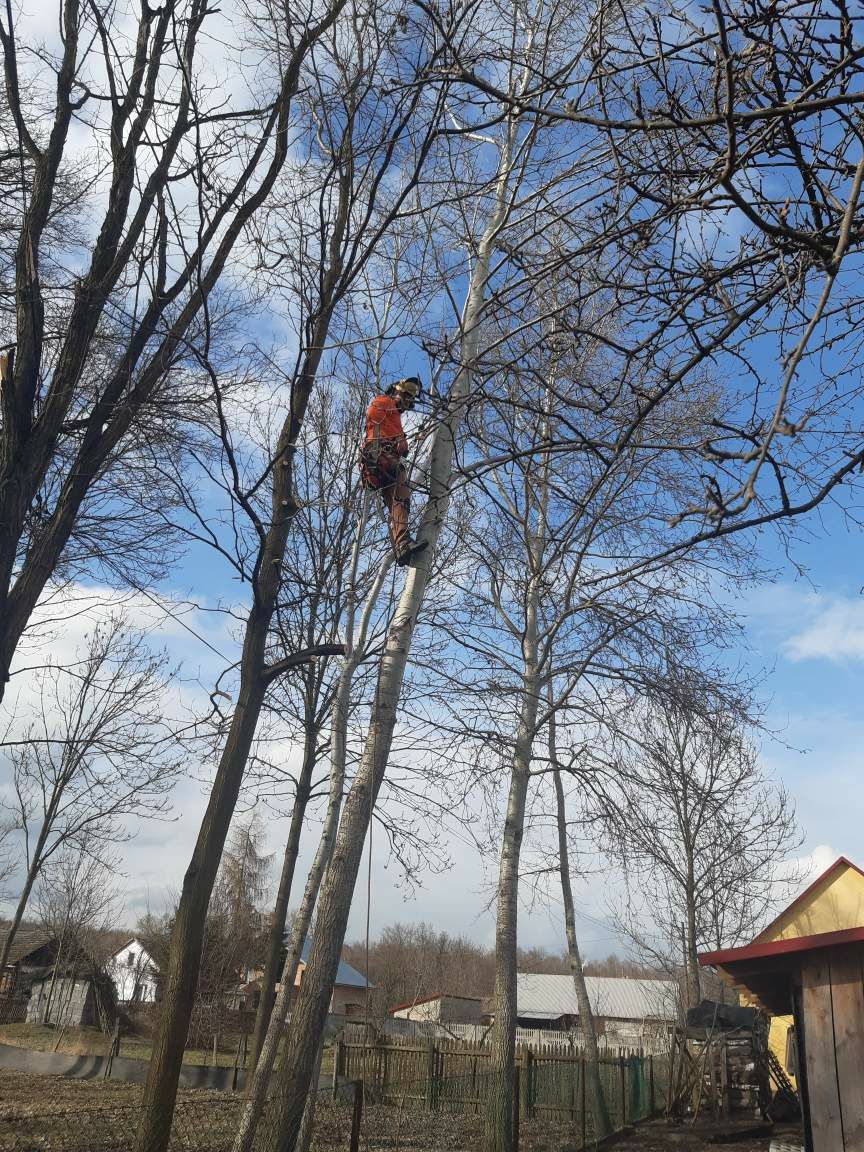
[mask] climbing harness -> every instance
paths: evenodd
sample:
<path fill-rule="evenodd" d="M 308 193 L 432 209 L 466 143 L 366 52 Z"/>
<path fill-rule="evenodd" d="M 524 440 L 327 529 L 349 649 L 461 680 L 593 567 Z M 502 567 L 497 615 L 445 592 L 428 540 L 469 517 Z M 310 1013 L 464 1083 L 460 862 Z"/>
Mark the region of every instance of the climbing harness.
<path fill-rule="evenodd" d="M 360 450 L 359 467 L 362 482 L 365 488 L 378 493 L 388 513 L 391 539 L 397 565 L 401 566 L 410 565 L 426 547 L 426 542 L 413 543 L 408 528 L 408 518 L 410 510 L 410 491 L 407 472 L 403 460 L 407 453 L 407 442 L 402 431 L 400 413 L 415 403 L 420 391 L 419 378 L 413 377 L 398 381 L 388 391 L 387 395 L 374 398 L 367 411 L 365 438 Z M 402 400 L 405 407 L 400 408 L 395 399 L 390 398 L 391 393 Z"/>

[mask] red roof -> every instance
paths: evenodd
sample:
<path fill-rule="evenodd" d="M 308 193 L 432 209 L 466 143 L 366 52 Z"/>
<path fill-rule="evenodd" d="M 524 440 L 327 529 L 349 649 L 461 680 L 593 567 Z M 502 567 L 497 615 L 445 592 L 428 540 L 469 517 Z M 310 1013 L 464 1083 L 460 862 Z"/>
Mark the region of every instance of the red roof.
<path fill-rule="evenodd" d="M 788 906 L 763 929 L 755 937 L 753 943 L 759 941 L 774 928 L 778 925 L 779 921 L 800 904 L 825 880 L 835 871 L 843 865 L 852 869 L 864 878 L 864 871 L 844 856 L 840 856 L 805 888 Z"/>
<path fill-rule="evenodd" d="M 757 940 L 746 946 L 715 951 L 700 954 L 698 959 L 701 966 L 724 966 L 736 963 L 836 946 L 851 943 L 864 942 L 864 926 L 853 928 L 787 939 L 770 941 L 761 941 Z"/>

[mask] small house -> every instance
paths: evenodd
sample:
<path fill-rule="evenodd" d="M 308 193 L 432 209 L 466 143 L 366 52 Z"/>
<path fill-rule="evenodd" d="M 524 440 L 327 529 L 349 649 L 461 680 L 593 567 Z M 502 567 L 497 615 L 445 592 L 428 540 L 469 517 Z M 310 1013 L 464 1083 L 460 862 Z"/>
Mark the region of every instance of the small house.
<path fill-rule="evenodd" d="M 107 1030 L 114 1021 L 116 1004 L 113 983 L 106 975 L 94 972 L 86 973 L 73 967 L 47 973 L 32 982 L 25 1020 L 29 1023 L 44 1024 L 56 1027 L 97 1027 Z"/>
<path fill-rule="evenodd" d="M 345 961 L 340 960 L 331 998 L 329 1010 L 331 1014 L 357 1017 L 364 1012 L 367 982 L 364 976 Z M 261 988 L 261 976 L 256 976 L 237 989 L 237 1006 L 246 1011 L 257 1011 L 260 1002 Z M 296 1000 L 304 972 L 307 966 L 311 945 L 307 939 L 302 948 L 291 999 L 292 1007 Z"/>
<path fill-rule="evenodd" d="M 864 1066 L 864 872 L 842 856 L 747 946 L 700 954 L 700 964 L 714 967 L 750 1001 L 779 1020 L 785 1042 L 786 1021 L 791 1018 L 794 1031 L 799 1091 L 807 1152 L 864 1152 L 864 1095 L 861 1090 L 861 1070 Z"/>
<path fill-rule="evenodd" d="M 32 981 L 50 970 L 57 956 L 59 941 L 44 930 L 23 925 L 18 930 L 13 939 L 6 965 L 0 975 L 0 997 L 6 998 L 17 997 L 27 998 Z M 4 942 L 8 930 L 0 931 L 0 945 Z"/>
<path fill-rule="evenodd" d="M 446 1024 L 481 1024 L 483 998 L 441 993 L 420 998 L 411 1002 L 397 1005 L 391 1008 L 389 1013 L 392 1018 Z"/>
<path fill-rule="evenodd" d="M 665 1039 L 677 1020 L 678 988 L 676 981 L 659 979 L 586 976 L 585 980 L 597 1034 L 607 1044 L 622 1047 L 640 1047 Z M 558 1031 L 578 1030 L 580 1015 L 572 977 L 568 975 L 521 973 L 517 975 L 517 1022 L 520 1027 Z"/>
<path fill-rule="evenodd" d="M 154 1003 L 158 997 L 158 985 L 159 969 L 144 946 L 138 938 L 132 936 L 114 950 L 107 962 L 106 969 L 114 984 L 118 1003 L 123 1005 L 146 1004 Z"/>

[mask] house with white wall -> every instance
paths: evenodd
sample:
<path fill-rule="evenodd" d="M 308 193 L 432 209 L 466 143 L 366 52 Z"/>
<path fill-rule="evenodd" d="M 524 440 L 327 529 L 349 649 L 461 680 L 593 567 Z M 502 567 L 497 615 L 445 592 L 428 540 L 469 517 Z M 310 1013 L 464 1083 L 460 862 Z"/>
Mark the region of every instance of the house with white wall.
<path fill-rule="evenodd" d="M 115 986 L 118 1004 L 144 1004 L 156 1002 L 158 992 L 158 968 L 140 940 L 132 936 L 113 953 L 107 962 L 106 969 Z"/>

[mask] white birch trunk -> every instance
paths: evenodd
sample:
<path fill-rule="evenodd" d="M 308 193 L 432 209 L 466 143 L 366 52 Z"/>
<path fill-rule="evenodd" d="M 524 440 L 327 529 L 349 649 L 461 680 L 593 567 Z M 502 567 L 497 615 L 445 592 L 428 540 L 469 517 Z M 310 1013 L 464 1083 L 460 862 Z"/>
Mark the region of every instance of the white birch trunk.
<path fill-rule="evenodd" d="M 296 1152 L 305 1103 L 310 1090 L 317 1051 L 323 1033 L 371 813 L 386 770 L 413 631 L 428 585 L 435 548 L 448 507 L 456 435 L 471 387 L 472 369 L 477 359 L 490 262 L 498 234 L 507 218 L 515 132 L 513 122 L 499 160 L 495 207 L 480 240 L 463 311 L 460 368 L 455 377 L 447 413 L 436 428 L 431 447 L 429 469 L 430 494 L 417 536 L 428 544 L 416 567 L 409 569 L 382 655 L 374 704 L 362 760 L 347 799 L 334 851 L 321 893 L 315 935 L 278 1076 L 279 1120 L 263 1141 L 263 1152 Z"/>
<path fill-rule="evenodd" d="M 546 538 L 547 486 L 542 478 L 536 506 L 536 525 L 530 535 L 527 562 L 528 578 L 525 607 L 525 627 L 522 642 L 523 670 L 519 718 L 511 765 L 510 785 L 500 858 L 496 922 L 494 1017 L 490 1066 L 492 1080 L 490 1088 L 486 1130 L 487 1152 L 510 1152 L 513 1146 L 513 1088 L 515 1065 L 515 1037 L 517 1021 L 517 942 L 519 877 L 527 798 L 539 708 L 540 674 L 538 659 L 538 613 L 540 593 L 539 579 Z M 534 517 L 535 511 L 529 505 L 525 511 L 526 517 Z"/>
<path fill-rule="evenodd" d="M 354 608 L 353 591 L 366 504 L 352 564 L 352 574 L 346 606 L 346 653 L 335 693 L 331 716 L 331 770 L 327 810 L 317 851 L 308 875 L 303 897 L 292 926 L 292 933 L 281 976 L 281 985 L 274 1004 L 258 1060 L 249 1084 L 231 1152 L 250 1152 L 265 1105 L 276 1056 L 285 1030 L 285 1023 L 303 944 L 307 937 L 322 881 L 330 862 L 336 837 L 344 787 L 350 694 L 353 677 L 364 656 L 370 620 L 391 564 L 391 556 L 386 557 L 366 598 L 356 641 L 354 637 Z"/>
<path fill-rule="evenodd" d="M 600 1057 L 595 1026 L 584 974 L 575 926 L 575 914 L 570 873 L 564 792 L 555 752 L 554 717 L 550 722 L 550 754 L 554 770 L 553 774 L 556 796 L 560 875 L 569 963 L 579 1012 L 579 1020 L 586 1056 L 586 1098 L 590 1102 L 594 1124 L 594 1139 L 602 1139 L 611 1129 L 600 1072 Z"/>

